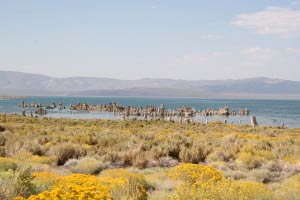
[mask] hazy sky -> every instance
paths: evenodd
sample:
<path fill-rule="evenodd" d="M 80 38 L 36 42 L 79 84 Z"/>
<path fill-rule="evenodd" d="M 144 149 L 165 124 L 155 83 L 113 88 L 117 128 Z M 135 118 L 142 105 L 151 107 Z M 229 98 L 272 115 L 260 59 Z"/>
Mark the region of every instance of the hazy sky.
<path fill-rule="evenodd" d="M 126 79 L 135 79 L 147 77 L 154 78 L 195 79 L 220 79 L 262 76 L 281 78 L 295 80 L 300 80 L 300 0 L 189 0 L 78 0 L 50 0 L 46 1 L 36 0 L 0 0 L 0 70 L 7 70 L 46 74 L 57 77 L 74 76 L 108 77 Z"/>

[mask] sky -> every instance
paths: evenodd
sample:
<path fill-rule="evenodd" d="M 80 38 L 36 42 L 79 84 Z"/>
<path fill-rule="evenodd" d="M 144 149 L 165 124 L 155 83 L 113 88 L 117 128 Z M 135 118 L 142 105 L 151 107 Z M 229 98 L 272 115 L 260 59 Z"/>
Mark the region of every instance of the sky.
<path fill-rule="evenodd" d="M 236 79 L 252 77 L 267 77 L 294 80 L 300 80 L 300 0 L 161 0 L 53 0 L 49 1 L 31 0 L 0 0 L 0 70 L 18 71 L 48 75 L 56 77 L 84 76 L 97 77 L 105 77 L 123 79 L 162 78 L 195 80 L 206 79 Z"/>

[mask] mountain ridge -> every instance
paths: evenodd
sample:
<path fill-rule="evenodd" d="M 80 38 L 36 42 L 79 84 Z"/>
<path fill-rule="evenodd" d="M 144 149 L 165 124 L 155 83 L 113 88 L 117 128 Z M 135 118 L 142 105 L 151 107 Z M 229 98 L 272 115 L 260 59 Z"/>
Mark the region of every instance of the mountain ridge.
<path fill-rule="evenodd" d="M 285 80 L 276 78 L 260 77 L 237 79 L 209 80 L 194 80 L 172 79 L 165 79 L 145 78 L 133 80 L 125 80 L 102 77 L 75 77 L 57 78 L 45 75 L 25 73 L 26 72 L 0 71 L 0 95 L 7 95 L 50 96 L 68 96 L 72 95 L 81 96 L 142 96 L 149 97 L 187 97 L 220 98 L 224 97 L 241 98 L 282 98 L 286 97 L 295 98 L 300 98 L 300 81 Z"/>

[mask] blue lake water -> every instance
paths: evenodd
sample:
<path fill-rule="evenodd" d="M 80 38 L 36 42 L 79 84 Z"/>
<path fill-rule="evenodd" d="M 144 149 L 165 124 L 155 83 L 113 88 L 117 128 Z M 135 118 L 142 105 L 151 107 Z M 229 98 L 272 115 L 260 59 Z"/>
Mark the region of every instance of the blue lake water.
<path fill-rule="evenodd" d="M 26 104 L 35 103 L 39 102 L 44 105 L 48 105 L 52 102 L 58 103 L 62 102 L 68 109 L 71 104 L 83 103 L 94 104 L 107 104 L 111 102 L 115 102 L 123 106 L 141 106 L 143 107 L 150 104 L 158 107 L 160 104 L 164 104 L 166 108 L 175 109 L 184 105 L 201 110 L 208 108 L 219 109 L 220 107 L 227 106 L 231 109 L 238 111 L 241 108 L 247 108 L 251 111 L 249 116 L 231 116 L 227 117 L 223 116 L 209 116 L 211 117 L 195 116 L 195 121 L 203 122 L 207 119 L 209 121 L 222 120 L 227 119 L 228 123 L 237 123 L 250 124 L 250 116 L 255 115 L 259 124 L 264 125 L 278 126 L 284 123 L 288 127 L 296 127 L 300 128 L 300 100 L 284 100 L 254 99 L 211 99 L 189 98 L 152 98 L 130 97 L 28 97 L 24 99 Z M 48 110 L 46 117 L 62 117 L 66 118 L 89 119 L 93 118 L 100 119 L 119 119 L 120 117 L 111 113 L 103 112 L 77 112 L 67 109 L 62 111 L 56 110 Z M 21 104 L 23 99 L 0 99 L 0 113 L 16 113 L 21 114 L 22 109 L 17 106 Z M 36 109 L 32 109 L 33 112 Z"/>

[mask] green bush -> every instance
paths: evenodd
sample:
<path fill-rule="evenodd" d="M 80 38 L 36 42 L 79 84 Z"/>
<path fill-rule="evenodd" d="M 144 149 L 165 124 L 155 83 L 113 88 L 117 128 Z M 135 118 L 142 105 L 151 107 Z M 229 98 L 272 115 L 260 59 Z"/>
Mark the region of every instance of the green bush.
<path fill-rule="evenodd" d="M 17 196 L 28 197 L 36 192 L 36 187 L 32 182 L 34 177 L 32 176 L 32 172 L 30 168 L 29 168 L 19 171 L 16 172 L 13 185 L 14 195 L 15 196 Z"/>
<path fill-rule="evenodd" d="M 0 171 L 6 171 L 11 170 L 15 171 L 17 169 L 17 165 L 12 159 L 3 157 L 0 157 Z"/>
<path fill-rule="evenodd" d="M 16 197 L 28 197 L 31 195 L 36 193 L 36 186 L 32 183 L 33 177 L 31 173 L 31 170 L 32 169 L 28 168 L 20 171 L 18 170 L 14 172 L 12 171 L 0 172 L 0 183 L 1 187 L 0 188 L 0 199 L 7 200 L 11 200 L 15 198 Z"/>

